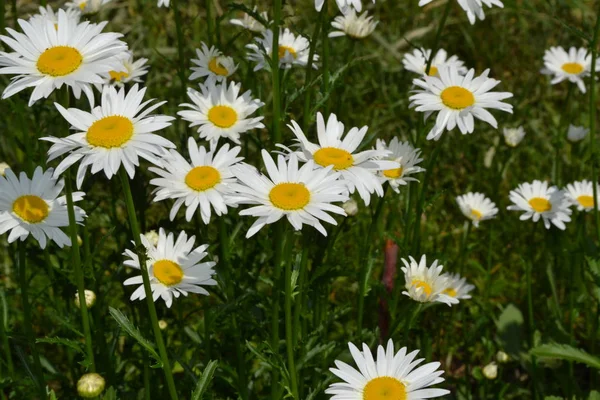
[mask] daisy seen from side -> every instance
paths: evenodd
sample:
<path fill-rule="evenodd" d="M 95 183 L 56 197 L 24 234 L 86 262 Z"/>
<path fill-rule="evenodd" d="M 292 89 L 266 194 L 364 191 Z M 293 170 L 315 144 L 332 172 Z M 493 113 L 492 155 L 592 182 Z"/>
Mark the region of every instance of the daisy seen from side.
<path fill-rule="evenodd" d="M 503 136 L 506 144 L 511 147 L 515 147 L 519 145 L 524 138 L 526 134 L 524 127 L 520 126 L 516 128 L 503 128 Z"/>
<path fill-rule="evenodd" d="M 438 260 L 435 260 L 428 268 L 427 264 L 426 255 L 422 255 L 421 259 L 417 262 L 411 255 L 408 260 L 403 257 L 402 261 L 405 266 L 401 268 L 404 273 L 406 290 L 401 293 L 421 303 L 432 302 L 439 302 L 444 303 L 450 306 L 459 302 L 457 298 L 450 296 L 443 292 L 448 288 L 446 275 L 442 274 L 443 265 L 438 265 Z"/>
<path fill-rule="evenodd" d="M 368 16 L 367 11 L 357 16 L 357 12 L 353 8 L 348 12 L 335 18 L 331 25 L 335 30 L 329 33 L 328 37 L 332 38 L 336 37 L 347 36 L 353 39 L 364 39 L 372 34 L 379 22 L 378 21 L 374 21 L 372 16 Z"/>
<path fill-rule="evenodd" d="M 279 67 L 283 69 L 289 69 L 294 66 L 303 67 L 307 65 L 310 51 L 310 42 L 302 36 L 293 34 L 288 28 L 279 31 L 279 46 L 278 50 L 279 62 Z M 269 29 L 263 32 L 261 37 L 257 37 L 254 43 L 250 43 L 246 47 L 249 51 L 247 59 L 256 63 L 254 71 L 265 69 L 270 70 L 273 40 L 273 31 Z M 313 54 L 313 68 L 317 68 L 316 62 L 319 58 L 318 54 Z"/>
<path fill-rule="evenodd" d="M 231 57 L 224 56 L 216 47 L 212 46 L 209 48 L 203 41 L 201 44 L 201 49 L 196 49 L 197 60 L 196 58 L 191 60 L 197 67 L 190 67 L 193 72 L 189 78 L 191 81 L 199 78 L 205 78 L 204 84 L 207 85 L 215 83 L 223 83 L 237 70 L 237 66 Z"/>
<path fill-rule="evenodd" d="M 502 1 L 498 0 L 457 0 L 458 3 L 465 13 L 466 13 L 470 23 L 474 25 L 478 18 L 480 21 L 485 19 L 484 5 L 490 8 L 496 6 L 502 8 L 504 7 Z M 424 6 L 432 2 L 434 0 L 419 0 L 419 6 Z"/>
<path fill-rule="evenodd" d="M 453 66 L 459 75 L 464 75 L 468 71 L 463 62 L 455 54 L 449 57 L 447 52 L 443 49 L 439 49 L 432 61 L 429 72 L 429 76 L 438 76 L 438 72 L 440 68 Z M 424 75 L 427 69 L 427 65 L 432 49 L 414 49 L 412 53 L 406 53 L 404 56 L 402 61 L 405 69 L 420 75 Z"/>
<path fill-rule="evenodd" d="M 399 193 L 399 187 L 406 185 L 411 181 L 419 181 L 409 175 L 426 171 L 425 169 L 417 165 L 424 160 L 420 157 L 421 149 L 416 149 L 408 142 L 402 142 L 395 136 L 388 145 L 381 139 L 377 139 L 376 145 L 376 149 L 382 151 L 389 151 L 388 155 L 383 159 L 399 163 L 399 168 L 378 171 L 378 176 L 382 184 L 387 182 L 396 193 Z"/>
<path fill-rule="evenodd" d="M 475 227 L 479 227 L 479 222 L 495 218 L 498 212 L 498 209 L 494 203 L 482 193 L 477 193 L 470 192 L 455 198 L 461 211 L 466 218 L 472 221 L 472 223 Z"/>
<path fill-rule="evenodd" d="M 446 279 L 446 289 L 442 292 L 446 295 L 460 300 L 469 299 L 472 297 L 469 293 L 476 288 L 475 286 L 468 283 L 467 282 L 466 278 L 460 276 L 460 274 L 445 274 L 444 276 Z"/>
<path fill-rule="evenodd" d="M 576 181 L 567 185 L 565 189 L 564 193 L 570 204 L 576 207 L 580 211 L 588 212 L 594 209 L 594 193 L 593 182 L 586 180 Z M 596 190 L 597 196 L 600 192 L 600 185 L 596 184 Z M 598 205 L 598 197 L 596 202 Z"/>
<path fill-rule="evenodd" d="M 252 16 L 246 13 L 242 13 L 242 17 L 229 20 L 230 24 L 242 27 L 256 33 L 261 33 L 266 30 L 266 26 Z M 258 15 L 268 24 L 269 21 L 267 12 L 265 11 L 259 13 L 257 8 L 255 5 L 252 11 Z"/>

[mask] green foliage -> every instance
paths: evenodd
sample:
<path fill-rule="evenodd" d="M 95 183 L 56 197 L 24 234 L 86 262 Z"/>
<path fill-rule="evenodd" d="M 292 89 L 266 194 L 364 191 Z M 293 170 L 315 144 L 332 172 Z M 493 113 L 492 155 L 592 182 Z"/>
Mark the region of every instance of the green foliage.
<path fill-rule="evenodd" d="M 218 361 L 212 359 L 206 366 L 201 376 L 197 383 L 193 393 L 192 394 L 191 400 L 202 400 L 204 395 L 210 384 L 213 378 L 215 372 L 218 366 Z"/>
<path fill-rule="evenodd" d="M 591 368 L 600 369 L 600 358 L 589 354 L 583 350 L 568 345 L 560 344 L 543 344 L 530 350 L 530 353 L 535 356 L 545 358 L 553 358 L 585 364 Z"/>
<path fill-rule="evenodd" d="M 109 307 L 109 313 L 122 329 L 138 342 L 143 348 L 147 350 L 149 355 L 157 362 L 153 367 L 158 368 L 162 367 L 162 362 L 160 357 L 156 351 L 152 343 L 145 338 L 143 336 L 141 333 L 122 312 L 112 307 Z"/>

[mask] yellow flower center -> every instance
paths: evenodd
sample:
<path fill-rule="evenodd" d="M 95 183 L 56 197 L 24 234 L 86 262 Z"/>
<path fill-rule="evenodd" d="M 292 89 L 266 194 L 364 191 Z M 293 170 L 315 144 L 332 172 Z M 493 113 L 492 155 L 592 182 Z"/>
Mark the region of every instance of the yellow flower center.
<path fill-rule="evenodd" d="M 592 196 L 586 195 L 582 195 L 578 197 L 577 196 L 577 200 L 581 206 L 586 208 L 590 208 L 594 207 L 594 200 Z"/>
<path fill-rule="evenodd" d="M 438 75 L 438 68 L 432 65 L 430 68 L 428 75 L 430 76 L 434 76 Z"/>
<path fill-rule="evenodd" d="M 443 291 L 443 293 L 451 297 L 456 297 L 457 295 L 457 291 L 453 288 L 448 288 Z"/>
<path fill-rule="evenodd" d="M 402 166 L 401 168 L 385 170 L 383 171 L 383 175 L 388 178 L 395 179 L 396 179 L 402 176 L 403 170 Z"/>
<path fill-rule="evenodd" d="M 109 116 L 96 121 L 88 129 L 86 136 L 87 141 L 91 145 L 109 149 L 111 148 L 120 147 L 131 139 L 133 135 L 134 126 L 130 119 L 122 116 Z"/>
<path fill-rule="evenodd" d="M 84 11 L 85 7 L 86 9 L 87 2 L 81 2 L 79 5 L 80 10 L 83 11 Z"/>
<path fill-rule="evenodd" d="M 49 208 L 46 202 L 38 196 L 34 195 L 23 195 L 15 200 L 13 204 L 13 212 L 23 220 L 33 224 L 42 222 L 49 216 Z"/>
<path fill-rule="evenodd" d="M 287 211 L 303 209 L 310 201 L 310 191 L 301 183 L 281 183 L 274 186 L 269 193 L 269 198 L 273 205 L 278 208 Z"/>
<path fill-rule="evenodd" d="M 182 268 L 176 263 L 172 261 L 168 260 L 158 260 L 153 265 L 153 276 L 157 279 L 162 283 L 167 286 L 171 286 L 179 284 L 182 280 L 184 274 Z"/>
<path fill-rule="evenodd" d="M 217 75 L 222 76 L 227 76 L 229 75 L 229 71 L 219 62 L 218 57 L 213 57 L 209 62 L 208 67 L 210 71 Z"/>
<path fill-rule="evenodd" d="M 68 46 L 57 46 L 46 49 L 39 57 L 36 66 L 39 71 L 43 74 L 55 77 L 61 76 L 65 76 L 77 70 L 82 63 L 83 59 L 82 55 L 76 48 Z"/>
<path fill-rule="evenodd" d="M 412 282 L 412 286 L 418 289 L 418 288 L 422 288 L 424 293 L 428 296 L 432 295 L 433 290 L 431 286 L 426 281 L 420 280 L 413 280 Z"/>
<path fill-rule="evenodd" d="M 337 148 L 331 147 L 326 147 L 320 149 L 314 153 L 313 157 L 316 163 L 324 167 L 328 166 L 333 165 L 335 170 L 343 170 L 348 168 L 354 164 L 354 160 L 351 154 L 345 150 Z"/>
<path fill-rule="evenodd" d="M 220 128 L 229 128 L 237 122 L 238 118 L 237 112 L 232 108 L 228 106 L 217 105 L 211 108 L 208 113 L 208 119 L 216 126 Z"/>
<path fill-rule="evenodd" d="M 480 211 L 475 209 L 471 209 L 471 218 L 478 220 L 482 218 L 482 213 Z"/>
<path fill-rule="evenodd" d="M 115 81 L 120 82 L 124 79 L 128 77 L 129 77 L 129 73 L 126 71 L 120 71 L 122 72 L 116 71 L 110 71 L 109 74 L 111 79 Z"/>
<path fill-rule="evenodd" d="M 281 59 L 285 57 L 286 53 L 290 53 L 295 60 L 297 57 L 297 52 L 292 48 L 288 46 L 279 46 L 279 50 L 278 51 L 279 55 L 279 59 Z"/>
<path fill-rule="evenodd" d="M 562 70 L 569 74 L 572 74 L 577 75 L 584 71 L 584 67 L 581 64 L 572 62 L 574 63 L 566 63 L 561 66 Z"/>
<path fill-rule="evenodd" d="M 199 166 L 194 168 L 188 172 L 185 178 L 185 183 L 192 189 L 198 191 L 205 191 L 212 188 L 218 184 L 221 180 L 221 176 L 218 170 L 213 167 L 209 166 Z"/>
<path fill-rule="evenodd" d="M 363 390 L 363 400 L 407 400 L 406 386 L 396 378 L 384 376 L 382 377 L 378 377 L 371 380 L 366 384 Z"/>
<path fill-rule="evenodd" d="M 452 109 L 459 110 L 472 106 L 475 102 L 475 99 L 473 93 L 467 89 L 459 86 L 452 86 L 443 90 L 441 94 L 441 99 L 444 105 Z"/>
<path fill-rule="evenodd" d="M 550 211 L 552 209 L 552 205 L 551 204 L 547 199 L 539 197 L 535 197 L 529 200 L 529 202 L 530 206 L 537 212 L 541 213 L 542 212 Z"/>

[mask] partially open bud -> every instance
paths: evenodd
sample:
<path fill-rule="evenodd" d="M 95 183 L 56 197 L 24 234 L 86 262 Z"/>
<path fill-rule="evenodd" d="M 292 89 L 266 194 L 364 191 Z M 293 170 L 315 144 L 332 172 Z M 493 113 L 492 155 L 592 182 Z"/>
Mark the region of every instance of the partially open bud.
<path fill-rule="evenodd" d="M 0 162 L 0 176 L 5 176 L 5 172 L 7 168 L 8 169 L 11 167 L 5 162 Z"/>
<path fill-rule="evenodd" d="M 358 204 L 354 199 L 350 199 L 342 204 L 342 207 L 348 216 L 351 217 L 357 215 L 358 211 Z"/>
<path fill-rule="evenodd" d="M 164 330 L 167 328 L 168 324 L 165 320 L 159 320 L 158 323 L 159 329 Z"/>
<path fill-rule="evenodd" d="M 96 301 L 96 297 L 95 293 L 91 290 L 86 290 L 84 291 L 85 295 L 85 303 L 87 308 L 89 309 L 94 305 Z M 76 292 L 75 297 L 75 304 L 77 308 L 80 308 L 80 305 L 79 292 Z"/>
<path fill-rule="evenodd" d="M 159 236 L 157 232 L 154 230 L 153 230 L 146 232 L 144 235 L 152 245 L 156 246 L 158 243 Z"/>
<path fill-rule="evenodd" d="M 96 373 L 89 373 L 82 376 L 77 383 L 77 390 L 79 395 L 84 398 L 93 398 L 99 396 L 103 391 L 105 387 L 105 382 L 104 378 L 100 375 Z"/>
<path fill-rule="evenodd" d="M 484 367 L 482 371 L 484 376 L 488 379 L 492 380 L 497 378 L 498 372 L 498 367 L 496 363 L 492 362 L 490 363 Z"/>
<path fill-rule="evenodd" d="M 82 246 L 83 244 L 82 238 L 78 235 L 77 236 L 77 241 L 79 246 Z"/>
<path fill-rule="evenodd" d="M 498 351 L 496 355 L 496 360 L 500 363 L 506 363 L 509 361 L 509 357 L 508 354 L 502 351 Z"/>

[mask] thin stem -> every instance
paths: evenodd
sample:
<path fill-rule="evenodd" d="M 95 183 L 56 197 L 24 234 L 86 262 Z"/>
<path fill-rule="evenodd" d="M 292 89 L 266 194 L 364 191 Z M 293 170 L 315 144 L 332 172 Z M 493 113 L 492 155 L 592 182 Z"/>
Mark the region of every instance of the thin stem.
<path fill-rule="evenodd" d="M 295 305 L 294 320 L 293 343 L 295 347 L 297 345 L 299 333 L 301 332 L 300 325 L 300 319 L 305 296 L 305 285 L 307 272 L 308 256 L 310 242 L 307 238 L 308 236 L 305 232 L 302 248 L 301 260 L 298 275 L 298 281 L 297 300 Z"/>
<path fill-rule="evenodd" d="M 293 328 L 292 319 L 292 266 L 289 258 L 291 258 L 291 244 L 293 241 L 291 235 L 288 235 L 286 246 L 285 279 L 284 285 L 285 295 L 285 321 L 286 343 L 288 362 L 288 370 L 290 375 L 292 395 L 293 399 L 299 400 L 298 391 L 297 375 L 296 370 L 294 352 Z"/>
<path fill-rule="evenodd" d="M 153 299 L 152 289 L 151 289 L 145 251 L 141 241 L 141 235 L 128 176 L 124 168 L 120 168 L 119 172 L 122 184 L 131 229 L 139 261 L 147 305 L 151 320 L 154 335 L 161 359 L 163 364 L 163 368 L 171 400 L 177 400 L 178 398 L 170 364 L 163 339 L 158 323 L 157 313 Z"/>
<path fill-rule="evenodd" d="M 4 350 L 8 372 L 9 377 L 14 378 L 14 367 L 8 336 L 6 330 L 8 319 L 8 312 L 5 300 L 4 293 L 1 294 L 0 301 L 1 306 L 2 304 L 2 309 L 0 313 L 0 337 L 2 345 Z"/>
<path fill-rule="evenodd" d="M 311 82 L 313 67 L 314 56 L 316 51 L 316 42 L 321 28 L 321 24 L 317 22 L 312 36 L 312 40 L 309 52 L 308 64 L 306 65 L 305 82 L 304 110 L 303 117 L 303 130 L 306 132 L 312 116 L 310 112 L 311 104 L 312 92 L 312 88 L 308 86 Z"/>
<path fill-rule="evenodd" d="M 468 241 L 468 237 L 471 231 L 472 223 L 466 220 L 463 231 L 463 235 L 461 239 L 461 243 L 457 260 L 457 269 L 461 272 L 461 276 L 464 272 L 464 259 L 467 245 Z"/>
<path fill-rule="evenodd" d="M 423 210 L 423 205 L 425 197 L 428 187 L 433 168 L 440 150 L 440 143 L 437 143 L 434 149 L 428 164 L 424 179 L 422 188 L 418 197 L 415 218 L 413 236 L 413 254 L 417 254 L 420 249 L 420 233 L 421 217 Z"/>
<path fill-rule="evenodd" d="M 597 186 L 598 178 L 598 163 L 596 151 L 596 107 L 596 81 L 595 77 L 596 71 L 597 46 L 600 32 L 600 7 L 597 14 L 594 33 L 592 42 L 590 43 L 591 61 L 591 73 L 592 79 L 590 79 L 589 123 L 592 160 L 592 167 L 594 203 L 594 216 L 596 227 L 597 240 L 600 242 L 600 217 L 598 201 L 598 190 Z"/>
<path fill-rule="evenodd" d="M 528 319 L 529 337 L 529 344 L 530 348 L 533 348 L 535 331 L 535 327 L 533 305 L 532 282 L 532 278 L 531 274 L 535 260 L 535 255 L 533 250 L 536 246 L 532 246 L 531 256 L 529 261 L 526 266 L 526 274 L 527 296 Z M 532 381 L 532 398 L 533 400 L 537 399 L 537 387 L 536 376 L 537 362 L 535 356 L 531 356 L 531 365 L 532 369 L 531 373 Z M 533 227 L 531 243 L 535 243 L 535 235 L 537 224 Z"/>
<path fill-rule="evenodd" d="M 284 221 L 280 221 L 274 225 L 274 238 L 280 239 L 279 243 L 276 244 L 273 265 L 273 287 L 272 302 L 271 325 L 271 348 L 274 353 L 278 353 L 279 347 L 279 294 L 281 270 L 281 264 L 283 252 L 285 230 Z M 277 384 L 279 377 L 279 370 L 273 368 L 271 381 L 272 383 L 272 400 L 279 400 L 279 388 Z"/>
<path fill-rule="evenodd" d="M 330 96 L 329 92 L 330 90 L 330 53 L 328 33 L 328 0 L 325 0 L 323 7 L 321 11 L 322 37 L 322 41 L 323 55 L 322 59 L 323 77 L 323 92 L 325 96 Z M 329 99 L 325 105 L 325 114 L 328 114 L 329 108 Z"/>
<path fill-rule="evenodd" d="M 429 75 L 430 70 L 431 66 L 439 47 L 439 43 L 450 11 L 452 2 L 451 0 L 447 0 L 443 15 L 438 25 L 438 27 L 434 41 L 434 43 L 432 47 L 430 56 L 427 62 L 425 74 Z"/>
<path fill-rule="evenodd" d="M 207 40 L 209 47 L 212 46 L 213 42 L 212 37 L 213 39 L 214 26 L 213 28 L 214 22 L 212 18 L 212 1 L 214 0 L 206 0 L 205 3 L 206 12 L 207 30 Z"/>
<path fill-rule="evenodd" d="M 174 15 L 176 26 L 176 30 L 178 50 L 179 65 L 178 66 L 178 73 L 181 84 L 181 92 L 183 96 L 185 96 L 186 84 L 185 72 L 186 70 L 185 66 L 184 41 L 183 33 L 182 29 L 183 25 L 181 18 L 181 15 L 179 7 L 179 0 L 173 0 L 173 5 Z"/>
<path fill-rule="evenodd" d="M 273 36 L 271 56 L 272 62 L 271 67 L 273 91 L 273 100 L 272 108 L 273 116 L 272 139 L 273 143 L 280 143 L 282 138 L 281 133 L 281 90 L 280 79 L 279 56 L 279 38 L 281 19 L 282 0 L 274 0 L 273 5 L 273 14 L 274 18 L 273 25 Z"/>
<path fill-rule="evenodd" d="M 574 85 L 570 84 L 568 88 L 563 109 L 560 117 L 559 128 L 555 136 L 554 141 L 555 154 L 553 159 L 552 178 L 553 183 L 559 186 L 561 185 L 560 166 L 560 156 L 562 153 L 563 147 L 562 143 L 563 139 L 562 135 L 564 131 L 563 129 L 565 126 L 565 121 L 569 121 L 569 110 L 570 100 L 572 93 Z"/>

